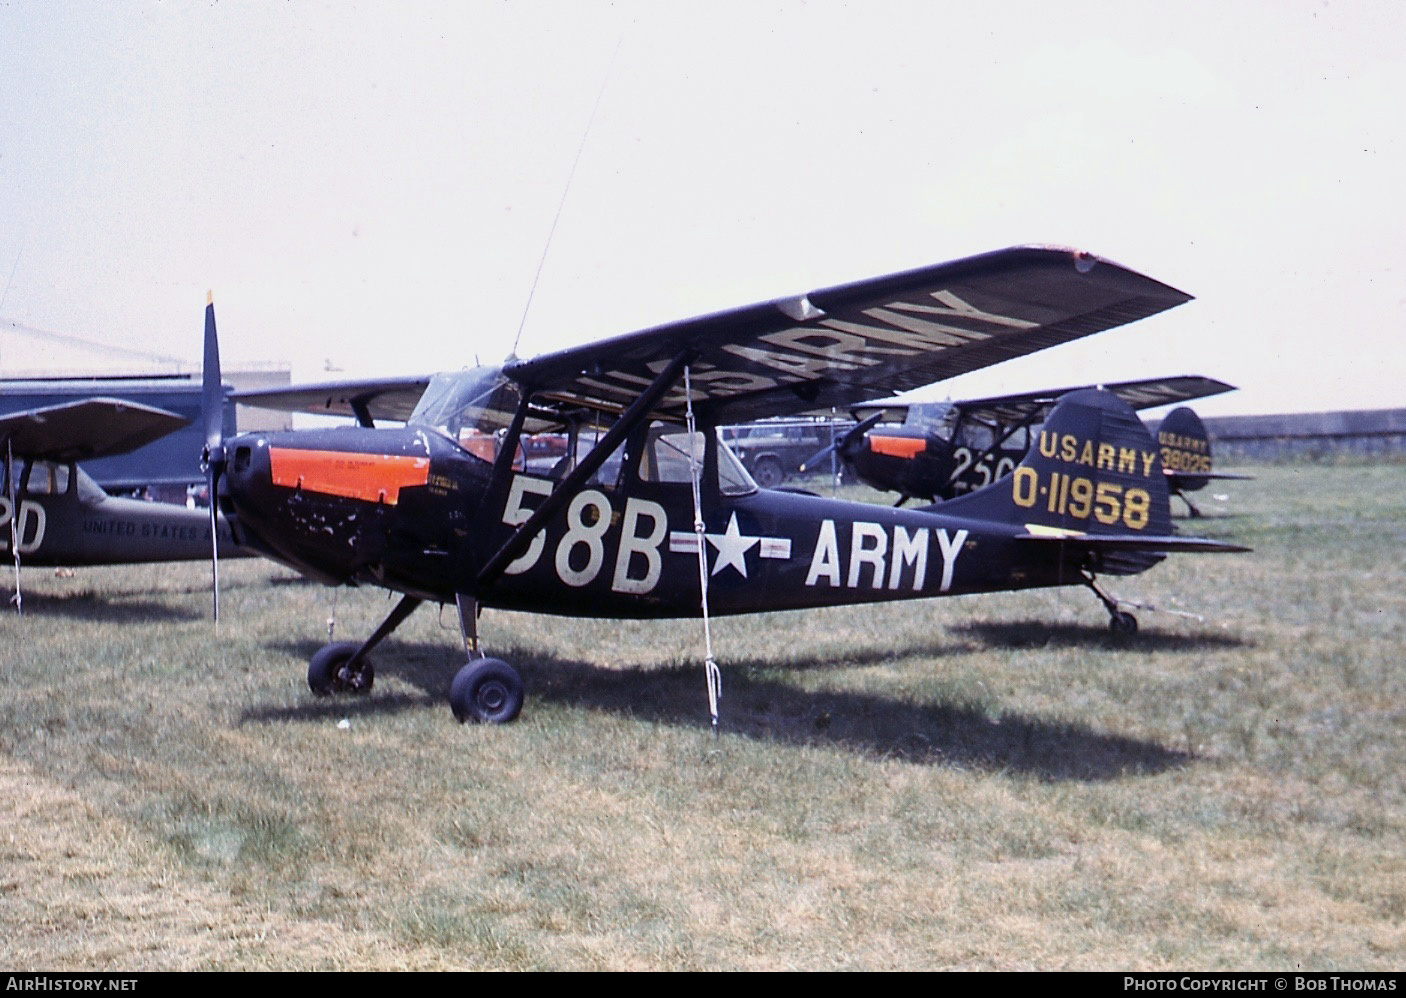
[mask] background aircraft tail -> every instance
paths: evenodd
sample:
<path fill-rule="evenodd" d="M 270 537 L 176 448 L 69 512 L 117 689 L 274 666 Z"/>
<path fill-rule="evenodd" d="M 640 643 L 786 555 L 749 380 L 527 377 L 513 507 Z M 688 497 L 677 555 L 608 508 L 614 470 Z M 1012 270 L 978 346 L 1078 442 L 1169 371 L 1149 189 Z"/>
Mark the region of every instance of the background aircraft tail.
<path fill-rule="evenodd" d="M 1157 442 L 1162 463 L 1167 473 L 1176 477 L 1179 490 L 1192 491 L 1203 488 L 1208 483 L 1212 467 L 1211 441 L 1203 422 L 1191 408 L 1183 406 L 1172 411 L 1162 421 L 1157 432 Z"/>

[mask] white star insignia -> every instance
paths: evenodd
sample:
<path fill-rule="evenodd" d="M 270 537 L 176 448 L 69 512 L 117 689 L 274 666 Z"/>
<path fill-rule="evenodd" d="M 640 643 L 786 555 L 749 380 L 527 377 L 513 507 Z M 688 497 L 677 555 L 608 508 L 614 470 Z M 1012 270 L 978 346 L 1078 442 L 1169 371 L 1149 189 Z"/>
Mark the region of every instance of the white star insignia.
<path fill-rule="evenodd" d="M 746 552 L 759 543 L 761 537 L 743 535 L 738 526 L 736 512 L 731 517 L 726 532 L 722 534 L 705 534 L 707 541 L 716 549 L 717 553 L 711 575 L 716 576 L 728 565 L 734 567 L 744 578 L 748 576 L 745 557 Z"/>

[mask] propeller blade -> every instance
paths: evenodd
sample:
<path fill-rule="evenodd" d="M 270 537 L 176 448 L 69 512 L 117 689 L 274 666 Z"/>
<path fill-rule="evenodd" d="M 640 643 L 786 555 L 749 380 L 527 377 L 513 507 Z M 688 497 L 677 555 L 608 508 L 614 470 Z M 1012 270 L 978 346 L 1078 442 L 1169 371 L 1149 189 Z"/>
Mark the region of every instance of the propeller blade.
<path fill-rule="evenodd" d="M 210 526 L 212 541 L 212 582 L 213 604 L 213 617 L 217 630 L 219 619 L 219 576 L 218 565 L 219 561 L 218 544 L 218 514 L 216 497 L 217 477 L 212 468 L 209 476 L 210 480 Z"/>
<path fill-rule="evenodd" d="M 202 413 L 206 438 L 202 461 L 207 477 L 208 498 L 212 547 L 212 572 L 213 616 L 217 628 L 219 619 L 218 526 L 218 487 L 226 462 L 223 440 L 224 391 L 221 374 L 213 299 L 211 294 L 207 299 L 204 332 L 204 353 L 202 379 Z"/>
<path fill-rule="evenodd" d="M 843 453 L 843 449 L 847 447 L 852 440 L 860 438 L 882 419 L 884 412 L 880 411 L 869 416 L 845 433 L 834 438 L 831 444 L 822 449 L 799 466 L 799 471 L 803 473 L 813 468 L 822 460 L 838 449 Z"/>
<path fill-rule="evenodd" d="M 208 299 L 205 314 L 202 395 L 202 412 L 204 423 L 206 449 L 212 451 L 222 444 L 224 395 L 222 382 L 213 298 L 211 294 Z"/>
<path fill-rule="evenodd" d="M 840 446 L 843 437 L 836 436 L 831 443 L 823 448 L 800 464 L 798 469 L 800 473 L 804 473 L 818 465 L 820 461 L 827 457 Z"/>

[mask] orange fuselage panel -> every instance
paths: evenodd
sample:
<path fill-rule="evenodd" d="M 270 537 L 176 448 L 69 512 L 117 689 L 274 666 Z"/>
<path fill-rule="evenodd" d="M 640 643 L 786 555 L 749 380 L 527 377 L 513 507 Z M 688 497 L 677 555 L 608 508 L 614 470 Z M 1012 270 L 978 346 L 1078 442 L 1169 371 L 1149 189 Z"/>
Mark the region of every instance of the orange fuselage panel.
<path fill-rule="evenodd" d="M 921 438 L 885 436 L 871 434 L 868 438 L 871 453 L 909 459 L 926 450 L 926 441 Z"/>
<path fill-rule="evenodd" d="M 384 455 L 269 447 L 272 484 L 324 494 L 395 505 L 401 488 L 427 484 L 430 463 L 427 457 Z"/>

